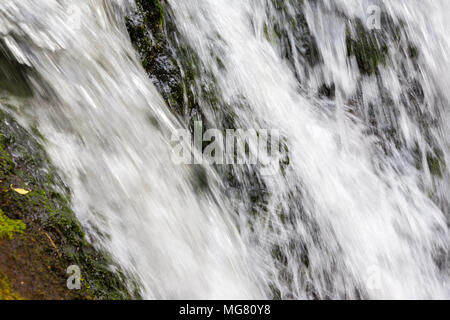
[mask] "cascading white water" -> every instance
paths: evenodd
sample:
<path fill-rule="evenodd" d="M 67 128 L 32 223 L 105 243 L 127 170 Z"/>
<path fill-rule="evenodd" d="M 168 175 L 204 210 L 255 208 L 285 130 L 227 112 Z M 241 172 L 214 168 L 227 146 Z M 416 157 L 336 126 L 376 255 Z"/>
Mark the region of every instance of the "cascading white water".
<path fill-rule="evenodd" d="M 267 213 L 260 212 L 265 217 L 250 224 L 256 231 L 245 240 L 254 245 L 259 255 L 270 258 L 274 246 L 283 252 L 285 266 L 267 270 L 266 283 L 276 287 L 282 297 L 305 298 L 311 297 L 356 298 L 361 296 L 372 298 L 443 298 L 449 295 L 448 270 L 440 271 L 434 262 L 440 249 L 448 253 L 448 232 L 445 206 L 438 206 L 448 201 L 448 175 L 435 185 L 440 199 L 433 202 L 428 195 L 430 175 L 426 168 L 419 172 L 410 159 L 409 150 L 399 151 L 385 138 L 365 134 L 369 124 L 364 117 L 355 117 L 349 102 L 361 85 L 360 98 L 357 102 L 363 115 L 371 102 L 381 114 L 390 112 L 380 99 L 381 93 L 377 85 L 377 76 L 361 76 L 354 60 L 347 57 L 346 36 L 348 19 L 366 19 L 366 10 L 373 1 L 304 1 L 302 7 L 295 1 L 283 1 L 288 16 L 284 21 L 269 1 L 198 0 L 184 1 L 170 0 L 170 4 L 178 27 L 205 67 L 213 73 L 223 100 L 231 106 L 242 100 L 246 107 L 236 110 L 241 127 L 266 127 L 282 129 L 289 151 L 290 165 L 285 176 L 264 177 L 270 197 Z M 402 1 L 383 1 L 391 15 L 405 19 L 407 23 L 405 34 L 421 48 L 425 39 L 433 43 L 420 61 L 419 71 L 406 70 L 420 75 L 421 84 L 427 89 L 425 102 L 419 106 L 440 119 L 434 137 L 448 156 L 447 110 L 437 113 L 433 98 L 445 94 L 445 88 L 433 85 L 440 79 L 441 68 L 433 68 L 435 61 L 444 61 L 448 41 L 441 33 L 447 5 L 442 2 L 430 4 L 432 14 L 437 15 L 436 23 L 427 23 L 419 4 Z M 267 38 L 266 28 L 273 17 L 281 19 L 291 41 L 296 40 L 289 19 L 302 9 L 322 59 L 318 66 L 301 65 L 296 60 L 292 69 L 279 54 L 278 47 Z M 379 80 L 390 90 L 395 106 L 400 110 L 399 129 L 410 148 L 415 141 L 426 150 L 431 147 L 421 133 L 416 119 L 408 118 L 407 108 L 414 108 L 401 100 L 400 65 L 394 65 L 400 49 L 390 42 L 393 63 L 380 68 Z M 336 97 L 332 100 L 319 100 L 311 95 L 323 82 L 336 85 Z M 307 266 L 301 264 L 296 250 L 306 250 L 308 257 Z M 282 211 L 290 211 L 292 221 L 288 224 L 282 221 Z M 389 145 L 392 154 L 387 156 L 379 145 Z M 444 105 L 448 110 L 448 99 L 444 99 Z M 302 53 L 293 50 L 294 57 Z M 249 226 L 246 221 L 240 230 Z"/>
<path fill-rule="evenodd" d="M 64 174 L 73 192 L 75 210 L 84 226 L 91 231 L 92 242 L 106 249 L 123 268 L 142 285 L 143 298 L 260 298 L 264 296 L 248 268 L 245 250 L 234 228 L 228 222 L 226 201 L 219 196 L 218 182 L 210 169 L 205 168 L 209 190 L 200 193 L 191 168 L 178 166 L 171 163 L 169 139 L 171 130 L 181 126 L 171 115 L 137 60 L 120 19 L 124 14 L 116 1 L 70 1 L 14 0 L 0 3 L 0 32 L 9 48 L 19 61 L 30 66 L 37 75 L 33 83 L 35 97 L 23 103 L 17 115 L 26 124 L 36 123 L 47 140 L 46 147 L 52 159 Z M 68 22 L 69 13 L 79 15 L 80 19 Z"/>
<path fill-rule="evenodd" d="M 10 0 L 0 3 L 0 38 L 18 62 L 30 68 L 29 81 L 35 96 L 14 103 L 21 105 L 15 116 L 26 125 L 37 125 L 46 139 L 46 149 L 72 189 L 75 211 L 95 244 L 107 250 L 130 277 L 139 280 L 144 298 L 268 298 L 274 293 L 283 298 L 449 298 L 448 268 L 439 268 L 436 260 L 447 258 L 449 239 L 447 222 L 449 182 L 448 169 L 438 179 L 431 176 L 428 166 L 418 169 L 412 159 L 417 145 L 425 163 L 427 153 L 437 148 L 443 153 L 443 162 L 448 165 L 449 103 L 447 63 L 450 38 L 445 34 L 450 6 L 443 0 L 429 1 L 427 13 L 421 11 L 422 1 L 382 1 L 386 11 L 395 22 L 403 21 L 402 41 L 410 41 L 419 48 L 418 69 L 403 55 L 399 46 L 392 42 L 389 51 L 390 61 L 380 67 L 379 75 L 361 75 L 345 47 L 348 19 L 365 19 L 367 5 L 382 2 L 357 0 L 285 2 L 285 12 L 280 14 L 269 0 L 168 0 L 167 6 L 185 42 L 197 54 L 204 69 L 213 74 L 220 100 L 230 109 L 218 110 L 202 105 L 209 121 L 223 130 L 222 113 L 233 111 L 238 127 L 280 129 L 288 150 L 289 166 L 279 175 L 258 177 L 264 182 L 267 203 L 254 215 L 248 215 L 237 194 L 230 202 L 217 172 L 208 167 L 177 166 L 171 162 L 168 139 L 172 130 L 183 126 L 172 115 L 137 61 L 123 25 L 125 10 L 133 5 L 127 1 L 89 0 L 68 1 L 48 0 Z M 322 60 L 317 65 L 307 65 L 299 58 L 302 52 L 296 45 L 297 37 L 288 20 L 300 11 L 304 15 Z M 403 85 L 413 79 L 421 83 L 425 96 L 418 108 L 434 120 L 428 137 L 422 133 L 420 120 L 411 115 L 412 105 L 403 99 Z M 406 147 L 400 148 L 384 136 L 367 135 L 369 109 L 374 107 L 380 130 L 393 122 Z M 288 63 L 276 42 L 268 38 L 265 29 L 275 21 L 284 27 L 292 46 L 294 63 Z M 244 198 L 252 186 L 244 167 L 236 166 L 234 176 L 247 188 L 239 191 Z M 334 99 L 319 98 L 315 94 L 323 83 L 336 86 Z M 388 89 L 395 111 L 389 111 L 381 98 L 383 88 Z M 207 178 L 207 186 L 200 186 L 195 173 L 199 168 Z"/>

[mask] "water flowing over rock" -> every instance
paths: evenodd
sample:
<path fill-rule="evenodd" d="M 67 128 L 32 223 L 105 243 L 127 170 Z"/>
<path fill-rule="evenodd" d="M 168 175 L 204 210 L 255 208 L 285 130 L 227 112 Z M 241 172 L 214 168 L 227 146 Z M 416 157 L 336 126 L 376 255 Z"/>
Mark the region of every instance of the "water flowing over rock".
<path fill-rule="evenodd" d="M 182 0 L 84 0 L 72 1 L 11 0 L 0 3 L 0 76 L 0 101 L 3 110 L 42 142 L 48 156 L 71 193 L 71 207 L 86 232 L 87 239 L 97 250 L 110 253 L 113 264 L 119 266 L 130 291 L 137 286 L 137 297 L 160 298 L 400 299 L 449 298 L 449 191 L 450 83 L 449 56 L 450 4 L 445 0 L 424 2 L 416 0 Z M 262 165 L 177 165 L 171 160 L 173 131 L 179 129 L 193 130 L 195 121 L 202 121 L 205 129 L 275 129 L 281 131 L 280 157 L 276 172 L 267 175 Z M 371 28 L 366 21 L 379 9 L 379 28 Z M 248 153 L 258 152 L 258 145 L 247 144 Z"/>

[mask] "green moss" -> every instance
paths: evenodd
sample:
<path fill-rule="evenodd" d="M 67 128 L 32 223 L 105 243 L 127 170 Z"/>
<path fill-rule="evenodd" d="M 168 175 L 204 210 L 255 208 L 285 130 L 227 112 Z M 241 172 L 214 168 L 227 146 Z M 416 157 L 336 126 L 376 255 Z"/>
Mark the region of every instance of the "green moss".
<path fill-rule="evenodd" d="M 427 161 L 428 167 L 432 176 L 440 178 L 444 177 L 443 176 L 443 172 L 445 168 L 445 162 L 441 157 L 433 155 L 429 153 L 427 156 Z"/>
<path fill-rule="evenodd" d="M 369 75 L 378 73 L 378 66 L 386 64 L 388 57 L 388 48 L 383 38 L 373 31 L 367 30 L 359 19 L 352 27 L 348 27 L 346 33 L 346 41 L 348 56 L 354 56 L 360 71 L 362 74 Z"/>
<path fill-rule="evenodd" d="M 0 240 L 12 240 L 16 234 L 23 234 L 26 228 L 26 225 L 20 220 L 14 220 L 10 219 L 6 216 L 5 215 L 1 209 L 0 210 Z"/>
<path fill-rule="evenodd" d="M 13 166 L 13 164 L 12 160 L 10 156 L 6 151 L 3 146 L 3 144 L 0 144 L 0 180 L 9 172 L 10 172 Z M 0 141 L 3 137 L 3 136 L 0 132 Z"/>
<path fill-rule="evenodd" d="M 6 275 L 4 275 L 0 273 L 0 300 L 24 300 L 20 295 L 12 290 L 10 282 Z"/>

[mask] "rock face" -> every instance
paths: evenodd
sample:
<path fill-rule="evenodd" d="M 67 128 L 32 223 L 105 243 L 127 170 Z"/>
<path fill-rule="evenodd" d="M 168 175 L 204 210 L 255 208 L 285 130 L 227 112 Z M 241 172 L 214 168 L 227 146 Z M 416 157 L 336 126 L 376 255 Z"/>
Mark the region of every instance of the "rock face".
<path fill-rule="evenodd" d="M 119 271 L 113 271 L 111 261 L 106 253 L 100 252 L 87 243 L 82 227 L 70 207 L 70 193 L 49 161 L 44 150 L 33 136 L 39 136 L 38 131 L 31 134 L 14 121 L 6 112 L 0 110 L 0 299 L 127 299 L 132 298 Z M 66 273 L 67 268 L 72 265 L 79 266 L 81 273 L 81 288 L 77 290 L 69 290 L 66 283 L 71 274 Z"/>
<path fill-rule="evenodd" d="M 138 296 L 128 288 L 119 268 L 113 264 L 107 253 L 100 252 L 87 242 L 82 227 L 70 207 L 70 192 L 49 161 L 44 150 L 34 137 L 40 137 L 38 132 L 27 132 L 5 112 L 0 112 L 0 299 L 128 299 Z M 214 76 L 202 68 L 196 55 L 178 34 L 170 15 L 162 4 L 163 0 L 136 0 L 137 11 L 126 19 L 126 25 L 132 42 L 141 58 L 142 65 L 174 114 L 183 119 L 184 123 L 192 129 L 193 120 L 203 120 L 205 129 L 212 125 L 227 129 L 238 128 L 239 122 L 233 109 L 221 102 L 216 88 Z M 405 46 L 402 58 L 408 57 L 414 66 L 419 50 L 406 41 L 400 42 L 400 25 L 396 25 L 391 21 L 383 22 L 384 30 L 370 32 L 361 21 L 348 19 L 345 42 L 347 58 L 354 60 L 361 77 L 373 77 L 382 92 L 379 70 L 389 64 L 389 42 Z M 285 2 L 272 0 L 276 13 L 270 23 L 264 25 L 264 34 L 267 40 L 276 44 L 281 56 L 293 67 L 296 61 L 305 66 L 312 67 L 322 63 L 323 58 L 301 8 L 303 2 L 299 0 L 296 12 L 288 12 Z M 266 210 L 266 187 L 263 180 L 253 172 L 246 172 L 240 177 L 230 168 L 216 167 L 225 185 L 232 192 L 240 192 L 245 199 L 249 215 L 257 215 Z M 15 62 L 0 40 L 0 81 L 0 89 L 22 98 L 32 94 L 25 75 L 32 71 Z M 417 150 L 417 168 L 427 166 L 434 177 L 442 177 L 445 167 L 442 150 L 434 150 L 423 157 Z M 386 141 L 393 141 L 397 147 L 400 143 L 395 125 L 388 122 L 382 127 L 370 106 L 369 119 L 372 133 L 377 136 L 386 135 Z M 418 81 L 410 79 L 406 73 L 402 76 L 407 84 L 404 95 L 410 105 L 416 107 L 424 98 L 423 89 Z M 279 264 L 286 284 L 293 282 L 287 266 L 287 257 L 280 246 L 274 245 L 271 252 L 274 259 Z M 81 270 L 81 290 L 68 290 L 66 282 L 70 275 L 66 273 L 67 267 L 77 265 Z M 338 89 L 334 83 L 324 84 L 317 93 L 318 97 L 334 100 Z M 308 270 L 309 260 L 307 248 L 292 242 L 292 246 L 298 254 L 297 258 Z M 284 161 L 280 164 L 283 174 L 290 161 L 288 146 L 283 146 Z M 279 213 L 283 223 L 294 219 L 294 214 L 285 208 Z M 395 112 L 392 99 L 386 94 L 381 96 L 381 101 Z M 361 89 L 352 100 L 347 103 L 351 106 L 360 103 Z M 423 131 L 428 132 L 430 120 L 422 121 Z M 199 169 L 199 186 L 207 182 Z M 411 117 L 425 117 L 411 108 Z M 282 298 L 281 293 L 273 288 L 273 298 Z M 289 38 L 287 26 L 291 29 L 294 40 Z M 235 103 L 245 108 L 245 100 Z M 293 51 L 298 51 L 300 56 L 294 56 Z M 215 123 L 207 122 L 214 117 Z"/>
<path fill-rule="evenodd" d="M 137 10 L 134 15 L 128 18 L 127 25 L 131 40 L 140 56 L 144 68 L 174 113 L 183 118 L 185 124 L 190 128 L 194 120 L 203 120 L 205 127 L 209 126 L 230 129 L 239 127 L 239 120 L 234 111 L 222 102 L 214 82 L 214 76 L 203 69 L 195 53 L 178 33 L 173 23 L 170 9 L 163 10 L 163 0 L 136 0 Z M 383 87 L 382 71 L 393 63 L 392 59 L 398 59 L 395 63 L 402 67 L 398 76 L 405 85 L 403 95 L 407 102 L 412 118 L 424 118 L 423 114 L 416 114 L 415 110 L 419 110 L 419 102 L 423 100 L 423 89 L 417 79 L 412 79 L 403 63 L 408 60 L 417 69 L 418 50 L 406 37 L 402 37 L 403 22 L 394 22 L 386 13 L 382 14 L 382 30 L 369 30 L 364 22 L 357 18 L 348 17 L 344 12 L 339 11 L 332 15 L 344 21 L 345 31 L 342 46 L 349 64 L 353 63 L 355 67 L 353 70 L 360 82 L 354 96 L 347 97 L 345 102 L 349 107 L 348 112 L 362 117 L 356 107 L 364 105 L 362 82 L 371 79 L 380 93 L 380 103 L 388 112 L 396 113 L 395 106 L 390 96 L 389 89 Z M 305 78 L 315 67 L 320 68 L 324 58 L 312 31 L 314 26 L 309 25 L 303 9 L 304 1 L 280 1 L 272 0 L 273 14 L 264 25 L 264 37 L 280 50 L 279 54 L 294 70 L 296 63 L 304 69 Z M 248 205 L 241 206 L 252 208 L 245 214 L 256 215 L 266 209 L 265 199 L 266 187 L 261 178 L 251 172 L 237 176 L 233 169 L 216 168 L 228 190 L 237 190 L 243 199 L 248 199 Z M 366 120 L 371 134 L 377 137 L 383 137 L 382 149 L 384 153 L 390 153 L 389 147 L 402 148 L 395 121 L 391 123 L 391 118 L 376 117 L 375 106 L 369 105 Z M 428 166 L 431 174 L 435 177 L 441 177 L 445 168 L 442 151 L 438 149 L 424 156 L 417 150 L 414 155 L 419 169 Z M 276 245 L 272 249 L 272 257 L 281 267 L 281 282 L 285 282 L 289 287 L 293 281 L 290 272 L 286 266 L 288 258 L 280 246 Z M 339 99 L 339 84 L 332 81 L 319 86 L 319 91 L 312 93 L 327 102 Z M 303 264 L 309 273 L 309 253 L 305 245 L 294 239 L 289 245 L 294 248 L 290 254 Z M 298 209 L 282 208 L 280 212 L 281 221 L 288 224 L 295 220 Z M 284 161 L 280 164 L 283 175 L 290 162 L 288 148 L 285 144 L 283 154 Z M 433 121 L 421 121 L 421 130 L 431 137 L 429 125 Z M 400 48 L 398 57 L 391 54 L 389 47 L 393 45 Z M 274 298 L 282 298 L 282 294 L 274 288 L 272 292 Z M 310 5 L 322 6 L 323 2 L 309 1 Z M 313 297 L 318 297 L 312 287 L 308 289 Z M 236 105 L 243 104 L 242 109 L 245 109 L 245 102 L 237 101 Z M 290 197 L 299 198 L 298 194 L 293 193 Z M 296 74 L 300 83 L 305 80 Z M 313 224 L 308 219 L 304 224 Z M 287 7 L 286 3 L 291 3 L 291 8 Z M 220 56 L 217 62 L 221 66 Z M 215 123 L 207 121 L 213 118 Z M 359 298 L 363 293 L 357 292 Z M 257 186 L 250 189 L 246 186 Z"/>

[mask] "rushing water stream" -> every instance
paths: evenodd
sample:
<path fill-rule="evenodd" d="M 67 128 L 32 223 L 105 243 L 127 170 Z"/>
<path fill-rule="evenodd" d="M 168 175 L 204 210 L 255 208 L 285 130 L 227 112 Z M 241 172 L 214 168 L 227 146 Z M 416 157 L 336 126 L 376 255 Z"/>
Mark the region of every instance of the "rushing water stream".
<path fill-rule="evenodd" d="M 450 35 L 450 3 L 445 0 L 357 0 L 285 1 L 280 5 L 268 0 L 170 0 L 162 2 L 178 34 L 171 44 L 175 50 L 186 46 L 195 54 L 200 71 L 194 77 L 214 87 L 220 107 L 199 96 L 199 104 L 210 127 L 227 130 L 227 115 L 234 114 L 234 127 L 280 129 L 289 164 L 273 175 L 261 174 L 261 167 L 235 166 L 232 171 L 235 188 L 230 188 L 222 170 L 211 166 L 177 165 L 171 161 L 171 131 L 190 125 L 171 113 L 140 64 L 125 28 L 124 18 L 135 6 L 127 0 L 5 0 L 0 3 L 0 49 L 7 53 L 20 76 L 11 76 L 10 83 L 28 88 L 34 94 L 1 93 L 1 101 L 20 106 L 13 114 L 26 127 L 36 126 L 45 138 L 46 149 L 72 189 L 74 210 L 90 236 L 90 241 L 109 252 L 130 278 L 138 281 L 144 298 L 278 298 L 297 299 L 326 298 L 450 298 L 448 225 L 450 181 L 448 172 L 450 125 Z M 368 6 L 376 4 L 383 10 L 383 27 L 378 32 L 386 48 L 384 62 L 377 65 L 377 72 L 362 72 L 355 57 L 348 54 L 347 38 L 360 21 L 366 22 Z M 306 42 L 313 40 L 316 49 L 308 53 Z M 330 96 L 318 94 L 325 87 L 334 92 Z M 291 22 L 301 15 L 303 25 Z"/>

